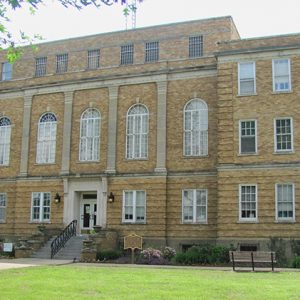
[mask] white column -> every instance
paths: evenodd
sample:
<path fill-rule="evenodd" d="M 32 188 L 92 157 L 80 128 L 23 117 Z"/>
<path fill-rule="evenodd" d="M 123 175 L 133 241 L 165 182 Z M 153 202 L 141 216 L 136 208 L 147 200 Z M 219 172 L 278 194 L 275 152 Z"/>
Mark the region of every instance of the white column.
<path fill-rule="evenodd" d="M 112 173 L 112 174 L 116 172 L 116 156 L 117 124 L 117 112 L 118 96 L 118 92 L 119 86 L 110 86 L 109 89 L 109 102 L 108 123 L 108 137 L 107 158 L 107 167 L 106 172 L 108 173 Z"/>
<path fill-rule="evenodd" d="M 21 152 L 20 171 L 20 176 L 27 176 L 28 172 L 29 149 L 30 130 L 31 114 L 32 101 L 33 97 L 33 93 L 28 93 L 28 95 L 25 91 L 24 100 L 23 121 L 22 142 Z"/>
<path fill-rule="evenodd" d="M 163 81 L 161 82 L 157 82 L 157 160 L 156 165 L 155 172 L 166 172 L 166 130 L 167 108 L 167 81 Z"/>
<path fill-rule="evenodd" d="M 73 91 L 69 91 L 64 93 L 65 97 L 64 102 L 64 119 L 63 136 L 62 155 L 61 174 L 69 174 L 70 164 L 70 152 L 71 142 L 72 118 L 73 96 Z"/>

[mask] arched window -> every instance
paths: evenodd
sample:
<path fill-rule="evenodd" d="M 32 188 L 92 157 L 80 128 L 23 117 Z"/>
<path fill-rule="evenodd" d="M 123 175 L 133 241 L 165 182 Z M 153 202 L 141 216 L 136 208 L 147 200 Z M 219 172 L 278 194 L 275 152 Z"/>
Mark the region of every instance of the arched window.
<path fill-rule="evenodd" d="M 143 105 L 138 104 L 133 106 L 128 110 L 127 117 L 126 140 L 126 159 L 142 159 L 148 157 L 148 123 L 149 115 L 147 107 Z"/>
<path fill-rule="evenodd" d="M 184 156 L 204 156 L 208 154 L 208 111 L 207 104 L 203 100 L 197 99 L 193 99 L 187 103 L 184 109 Z"/>
<path fill-rule="evenodd" d="M 92 108 L 90 108 L 83 112 L 81 117 L 80 128 L 80 136 L 79 159 L 81 161 L 95 161 L 99 160 L 100 154 L 100 128 L 101 116 L 99 110 Z"/>
<path fill-rule="evenodd" d="M 11 124 L 10 120 L 6 117 L 2 117 L 1 119 L 0 117 L 0 165 L 8 165 L 9 163 L 10 149 L 11 129 Z"/>
<path fill-rule="evenodd" d="M 37 146 L 37 150 L 36 163 L 55 163 L 56 143 L 56 139 L 57 121 L 56 116 L 52 113 L 46 113 L 41 116 L 38 125 L 38 133 Z"/>

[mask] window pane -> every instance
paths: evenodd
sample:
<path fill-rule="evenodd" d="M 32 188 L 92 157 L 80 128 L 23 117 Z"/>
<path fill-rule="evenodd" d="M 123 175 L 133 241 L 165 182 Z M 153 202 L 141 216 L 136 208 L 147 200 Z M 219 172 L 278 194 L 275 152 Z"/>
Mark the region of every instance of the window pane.
<path fill-rule="evenodd" d="M 133 54 L 134 48 L 133 44 L 131 44 L 127 45 L 121 46 L 121 65 L 133 64 Z"/>
<path fill-rule="evenodd" d="M 274 81 L 274 90 L 277 91 L 286 91 L 290 90 L 291 86 L 290 85 L 290 73 L 289 69 L 290 67 L 290 63 L 289 59 L 279 59 L 277 60 L 273 60 L 273 69 L 274 75 L 273 73 Z"/>
<path fill-rule="evenodd" d="M 194 36 L 189 38 L 189 56 L 190 58 L 199 57 L 203 56 L 203 36 Z"/>
<path fill-rule="evenodd" d="M 277 218 L 280 219 L 293 219 L 294 215 L 294 204 L 293 185 L 291 184 L 277 184 Z"/>
<path fill-rule="evenodd" d="M 159 42 L 149 42 L 145 44 L 145 62 L 151 62 L 158 61 L 159 57 Z"/>
<path fill-rule="evenodd" d="M 240 215 L 243 220 L 243 218 L 248 219 L 246 218 L 252 219 L 256 219 L 256 186 L 250 185 L 246 186 L 241 186 L 240 189 L 240 208 L 241 210 Z"/>

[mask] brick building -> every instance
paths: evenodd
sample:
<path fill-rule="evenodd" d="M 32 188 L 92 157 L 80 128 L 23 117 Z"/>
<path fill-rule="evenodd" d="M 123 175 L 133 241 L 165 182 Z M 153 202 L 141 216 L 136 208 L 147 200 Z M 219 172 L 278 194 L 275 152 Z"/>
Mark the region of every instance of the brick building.
<path fill-rule="evenodd" d="M 78 231 L 85 234 L 96 225 L 117 231 L 120 238 L 133 232 L 143 237 L 146 245 L 168 245 L 178 248 L 202 242 L 232 243 L 241 248 L 254 247 L 261 250 L 267 248 L 271 237 L 279 237 L 288 241 L 299 238 L 300 139 L 297 130 L 300 119 L 300 35 L 288 35 L 241 40 L 231 17 L 221 17 L 96 35 L 40 44 L 37 51 L 25 47 L 23 57 L 12 65 L 6 62 L 5 53 L 0 53 L 2 65 L 2 80 L 0 84 L 0 238 L 7 241 L 34 234 L 39 224 L 44 224 L 50 230 L 62 229 L 73 220 L 78 220 Z"/>

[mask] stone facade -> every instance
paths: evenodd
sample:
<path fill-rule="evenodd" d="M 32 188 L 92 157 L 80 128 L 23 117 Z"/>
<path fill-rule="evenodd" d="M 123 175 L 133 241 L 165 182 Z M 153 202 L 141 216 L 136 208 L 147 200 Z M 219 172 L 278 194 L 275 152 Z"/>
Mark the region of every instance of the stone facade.
<path fill-rule="evenodd" d="M 179 249 L 186 246 L 206 242 L 254 246 L 260 249 L 267 248 L 270 238 L 299 239 L 299 202 L 300 142 L 298 130 L 300 105 L 298 100 L 300 92 L 300 35 L 292 35 L 242 40 L 230 16 L 210 19 L 137 29 L 40 44 L 37 53 L 26 47 L 23 57 L 13 65 L 11 80 L 0 81 L 0 117 L 7 117 L 11 123 L 9 162 L 0 166 L 0 193 L 2 201 L 0 227 L 0 239 L 15 240 L 19 237 L 33 236 L 37 231 L 37 225 L 44 223 L 48 230 L 62 229 L 74 219 L 78 220 L 78 232 L 88 233 L 95 224 L 117 233 L 121 244 L 124 236 L 135 233 L 143 237 L 145 245 L 169 245 Z M 188 116 L 184 111 L 192 99 L 207 106 L 207 153 L 188 155 L 184 152 L 184 132 Z M 128 158 L 128 112 L 137 105 L 147 109 L 147 154 L 141 157 Z M 88 109 L 99 113 L 99 144 L 95 143 L 99 155 L 91 160 L 80 158 L 83 115 Z M 56 119 L 54 160 L 46 163 L 37 162 L 40 117 L 48 113 L 55 115 Z M 274 152 L 274 123 L 277 118 L 292 119 L 293 146 L 291 151 Z M 289 59 L 291 89 L 279 92 L 273 90 L 272 59 Z M 253 153 L 240 153 L 240 122 L 244 120 L 255 120 L 256 128 L 255 140 L 257 151 Z M 255 92 L 240 96 L 238 64 L 244 62 L 255 63 Z M 276 190 L 278 183 L 294 190 L 292 208 L 286 209 L 289 218 L 279 218 Z M 254 204 L 255 217 L 244 219 L 240 199 L 242 186 L 255 186 L 256 199 Z M 159 41 L 159 58 L 145 63 L 145 43 Z M 133 44 L 133 64 L 120 65 L 120 46 Z M 68 72 L 56 74 L 56 55 L 68 53 Z M 87 52 L 95 49 L 100 49 L 99 68 L 87 68 Z M 44 75 L 36 77 L 35 58 L 47 57 Z M 191 37 L 201 38 L 200 52 L 192 57 L 189 53 Z M 57 204 L 54 198 L 57 193 L 62 197 Z M 5 62 L 5 52 L 1 52 L 0 61 Z M 108 195 L 113 192 L 114 200 L 108 202 Z M 142 192 L 144 204 L 139 203 Z M 137 142 L 138 152 L 142 142 Z"/>

